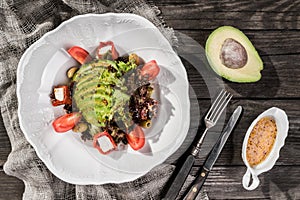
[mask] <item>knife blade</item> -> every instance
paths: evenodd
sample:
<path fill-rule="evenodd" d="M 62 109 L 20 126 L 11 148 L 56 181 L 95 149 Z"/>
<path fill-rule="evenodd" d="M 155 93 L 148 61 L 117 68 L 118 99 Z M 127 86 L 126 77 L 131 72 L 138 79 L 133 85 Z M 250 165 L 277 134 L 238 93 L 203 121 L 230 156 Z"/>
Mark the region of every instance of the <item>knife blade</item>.
<path fill-rule="evenodd" d="M 234 128 L 240 116 L 242 111 L 242 107 L 238 106 L 233 113 L 230 118 L 226 126 L 221 134 L 218 139 L 216 143 L 210 152 L 204 163 L 203 167 L 202 168 L 193 182 L 190 188 L 186 194 L 184 198 L 184 200 L 191 200 L 195 199 L 204 183 L 208 175 L 221 152 L 230 134 Z"/>

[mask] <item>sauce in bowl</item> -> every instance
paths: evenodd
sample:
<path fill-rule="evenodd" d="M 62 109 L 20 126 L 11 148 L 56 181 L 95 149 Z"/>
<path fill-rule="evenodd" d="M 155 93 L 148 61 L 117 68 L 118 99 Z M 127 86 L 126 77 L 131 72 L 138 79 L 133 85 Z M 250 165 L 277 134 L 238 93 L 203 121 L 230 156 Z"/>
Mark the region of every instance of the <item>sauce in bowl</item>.
<path fill-rule="evenodd" d="M 262 173 L 266 172 L 272 169 L 279 157 L 281 148 L 284 146 L 286 138 L 288 134 L 289 124 L 288 118 L 284 110 L 276 107 L 272 107 L 262 113 L 253 121 L 248 129 L 243 142 L 242 153 L 242 158 L 247 168 L 247 170 L 242 179 L 243 187 L 247 190 L 253 190 L 259 186 L 260 182 L 258 176 Z"/>
<path fill-rule="evenodd" d="M 259 164 L 265 160 L 268 156 L 272 149 L 274 145 L 277 133 L 277 128 L 276 123 L 274 118 L 270 117 L 263 117 L 256 123 L 250 134 L 247 144 L 246 157 L 248 162 L 250 166 L 254 166 Z"/>

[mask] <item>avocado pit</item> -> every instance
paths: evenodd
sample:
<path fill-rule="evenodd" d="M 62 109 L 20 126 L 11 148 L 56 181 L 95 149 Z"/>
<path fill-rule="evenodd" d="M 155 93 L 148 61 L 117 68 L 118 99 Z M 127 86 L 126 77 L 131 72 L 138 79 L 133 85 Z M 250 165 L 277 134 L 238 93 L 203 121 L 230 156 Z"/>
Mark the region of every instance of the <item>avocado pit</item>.
<path fill-rule="evenodd" d="M 248 58 L 246 50 L 242 44 L 235 40 L 231 38 L 227 38 L 222 45 L 220 54 L 220 58 L 223 65 L 229 68 L 233 69 L 237 69 L 241 68 L 245 66 L 248 60 Z"/>

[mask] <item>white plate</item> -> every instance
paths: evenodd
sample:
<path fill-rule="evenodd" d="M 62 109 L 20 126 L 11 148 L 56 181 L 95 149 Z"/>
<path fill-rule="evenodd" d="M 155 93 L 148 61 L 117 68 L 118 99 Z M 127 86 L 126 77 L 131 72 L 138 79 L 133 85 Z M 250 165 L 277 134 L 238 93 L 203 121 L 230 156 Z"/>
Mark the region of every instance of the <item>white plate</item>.
<path fill-rule="evenodd" d="M 142 17 L 131 14 L 120 14 L 109 13 L 101 15 L 91 14 L 77 16 L 63 23 L 54 30 L 46 34 L 26 50 L 19 63 L 17 75 L 17 92 L 19 103 L 19 116 L 21 128 L 30 144 L 34 147 L 40 159 L 44 162 L 51 172 L 64 181 L 75 184 L 90 184 L 119 183 L 133 180 L 145 174 L 154 167 L 163 162 L 181 146 L 187 134 L 190 122 L 190 107 L 187 74 L 179 58 L 173 51 L 169 43 L 152 23 Z M 99 41 L 113 40 L 120 54 L 134 52 L 147 61 L 155 59 L 162 70 L 157 79 L 160 88 L 155 95 L 160 98 L 160 108 L 159 115 L 151 129 L 146 131 L 147 145 L 140 151 L 132 151 L 129 147 L 125 150 L 114 152 L 107 156 L 99 154 L 97 150 L 82 141 L 79 135 L 70 131 L 63 134 L 55 133 L 51 125 L 52 120 L 63 114 L 63 109 L 59 107 L 52 107 L 49 96 L 54 85 L 63 84 L 68 81 L 65 74 L 68 68 L 77 64 L 68 54 L 65 49 L 77 45 L 92 51 L 98 46 Z"/>

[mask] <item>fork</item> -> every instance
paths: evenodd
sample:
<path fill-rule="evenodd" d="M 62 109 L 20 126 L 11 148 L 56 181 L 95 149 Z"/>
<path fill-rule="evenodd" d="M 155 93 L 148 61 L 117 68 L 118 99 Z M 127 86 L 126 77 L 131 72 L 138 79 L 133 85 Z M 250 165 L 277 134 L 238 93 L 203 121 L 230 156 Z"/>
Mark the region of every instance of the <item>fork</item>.
<path fill-rule="evenodd" d="M 206 115 L 204 119 L 205 124 L 206 128 L 201 137 L 198 141 L 196 145 L 192 148 L 192 150 L 186 159 L 173 180 L 173 181 L 167 191 L 166 194 L 163 199 L 167 200 L 171 200 L 176 198 L 189 173 L 195 161 L 196 156 L 197 156 L 200 151 L 203 141 L 209 129 L 215 126 L 222 113 L 228 104 L 232 97 L 232 94 L 223 89 L 222 90 L 214 101 Z"/>
<path fill-rule="evenodd" d="M 202 145 L 204 139 L 206 135 L 208 130 L 213 127 L 214 127 L 221 115 L 224 110 L 231 99 L 232 98 L 232 94 L 223 89 L 222 90 L 217 97 L 211 106 L 204 119 L 205 124 L 206 128 L 201 137 L 194 148 L 193 147 L 192 154 L 193 156 L 197 156 L 199 152 Z"/>

